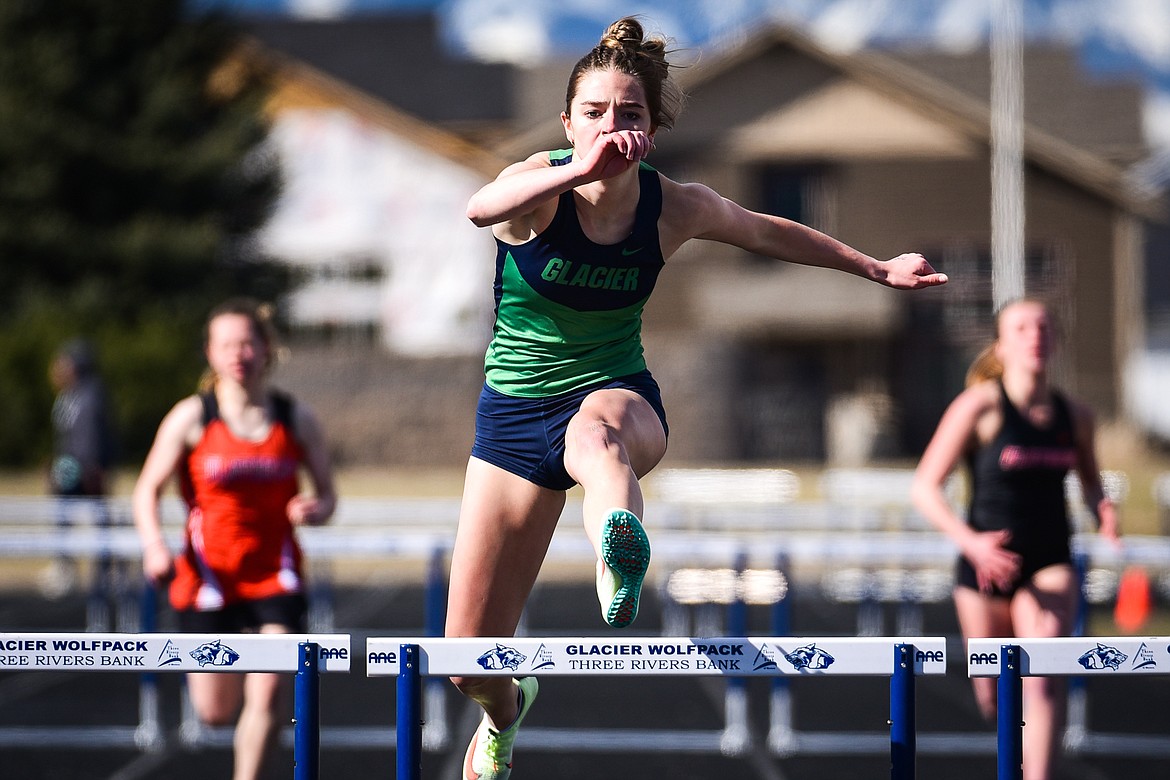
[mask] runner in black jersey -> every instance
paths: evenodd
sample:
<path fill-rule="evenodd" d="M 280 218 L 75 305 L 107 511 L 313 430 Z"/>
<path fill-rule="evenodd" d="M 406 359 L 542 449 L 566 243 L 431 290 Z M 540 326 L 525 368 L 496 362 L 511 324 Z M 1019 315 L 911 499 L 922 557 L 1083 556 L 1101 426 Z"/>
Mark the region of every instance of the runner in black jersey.
<path fill-rule="evenodd" d="M 1103 492 L 1095 456 L 1093 420 L 1088 409 L 1057 392 L 1048 384 L 1047 371 L 1052 342 L 1052 322 L 1044 303 L 1026 298 L 1004 306 L 997 318 L 997 339 L 971 367 L 967 388 L 949 406 L 919 464 L 913 490 L 916 507 L 957 544 L 961 553 L 954 599 L 964 637 L 1055 637 L 1069 634 L 1075 609 L 1077 581 L 1071 563 L 1069 544 L 1070 528 L 1064 489 L 1065 475 L 1074 468 L 1080 477 L 1085 501 L 1098 518 L 1100 532 L 1115 541 L 1119 531 L 1114 507 Z M 1042 780 L 1050 778 L 1064 716 L 1063 685 L 1054 677 L 1029 677 L 1024 679 L 1025 711 L 1024 778 Z M 964 522 L 944 498 L 943 483 L 963 457 L 970 471 L 970 506 Z M 996 678 L 972 678 L 981 713 L 993 720 L 996 712 Z"/>
<path fill-rule="evenodd" d="M 606 622 L 625 627 L 637 614 L 639 590 L 649 562 L 650 544 L 641 525 L 643 502 L 638 482 L 665 454 L 668 433 L 657 386 L 647 370 L 641 344 L 641 311 L 659 272 L 685 241 L 700 238 L 727 243 L 766 257 L 847 271 L 895 288 L 916 289 L 946 282 L 921 255 L 907 254 L 882 262 L 798 223 L 744 209 L 700 184 L 678 184 L 644 164 L 659 128 L 672 126 L 683 97 L 669 77 L 664 40 L 646 37 L 638 20 L 624 19 L 611 25 L 598 45 L 577 63 L 570 77 L 562 121 L 571 150 L 539 153 L 509 167 L 470 199 L 466 215 L 478 226 L 491 227 L 497 243 L 496 318 L 453 555 L 446 635 L 456 637 L 513 635 L 572 484 L 584 488 L 584 527 L 598 555 L 598 595 Z M 536 693 L 536 679 L 456 678 L 456 685 L 486 710 L 464 761 L 464 778 L 507 778 L 515 734 Z"/>

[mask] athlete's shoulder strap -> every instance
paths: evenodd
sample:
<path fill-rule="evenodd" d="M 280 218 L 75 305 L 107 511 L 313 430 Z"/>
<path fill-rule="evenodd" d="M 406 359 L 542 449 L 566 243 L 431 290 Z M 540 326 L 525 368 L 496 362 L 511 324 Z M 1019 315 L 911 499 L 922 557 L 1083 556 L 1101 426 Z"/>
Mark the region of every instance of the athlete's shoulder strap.
<path fill-rule="evenodd" d="M 999 391 L 1001 413 L 1004 424 L 1011 422 L 1018 424 L 1026 420 L 1016 407 L 1007 393 L 1001 378 L 995 380 Z"/>
<path fill-rule="evenodd" d="M 212 422 L 220 417 L 218 402 L 214 390 L 199 394 L 199 396 L 202 406 L 202 423 L 205 428 Z"/>
<path fill-rule="evenodd" d="M 274 422 L 279 422 L 291 430 L 293 426 L 293 400 L 291 396 L 281 391 L 274 390 L 269 393 Z M 220 417 L 218 402 L 215 393 L 211 391 L 199 395 L 203 410 L 202 421 L 204 427 Z"/>
<path fill-rule="evenodd" d="M 279 422 L 289 430 L 293 430 L 293 398 L 288 394 L 278 390 L 271 390 L 269 395 L 272 409 L 274 422 Z"/>
<path fill-rule="evenodd" d="M 1062 419 L 1064 423 L 1072 427 L 1076 426 L 1073 418 L 1071 406 L 1064 394 L 1053 388 L 1051 392 L 1055 412 L 1058 418 Z"/>

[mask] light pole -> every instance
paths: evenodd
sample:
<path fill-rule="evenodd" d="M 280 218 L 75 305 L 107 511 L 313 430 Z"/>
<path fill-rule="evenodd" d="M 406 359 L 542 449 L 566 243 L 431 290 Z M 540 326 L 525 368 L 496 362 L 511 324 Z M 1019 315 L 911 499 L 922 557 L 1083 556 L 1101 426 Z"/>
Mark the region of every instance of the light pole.
<path fill-rule="evenodd" d="M 1023 21 L 1022 0 L 992 0 L 990 48 L 991 86 L 990 98 L 991 118 L 991 249 L 993 307 L 997 310 L 1006 303 L 1023 295 L 1025 291 L 1024 247 L 1025 241 L 1023 76 Z"/>

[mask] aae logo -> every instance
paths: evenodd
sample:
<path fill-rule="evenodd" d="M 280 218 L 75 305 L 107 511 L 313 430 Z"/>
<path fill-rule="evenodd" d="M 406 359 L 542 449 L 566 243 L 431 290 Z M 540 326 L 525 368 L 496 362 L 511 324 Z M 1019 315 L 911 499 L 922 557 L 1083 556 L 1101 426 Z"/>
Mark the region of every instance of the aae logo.
<path fill-rule="evenodd" d="M 240 658 L 240 654 L 217 639 L 213 641 L 202 644 L 188 654 L 195 659 L 201 667 L 209 665 L 220 667 L 232 666 Z"/>
<path fill-rule="evenodd" d="M 798 670 L 808 669 L 813 670 L 825 669 L 835 662 L 835 658 L 825 651 L 816 647 L 815 642 L 808 645 L 798 648 L 790 653 L 786 653 L 784 657 Z"/>
<path fill-rule="evenodd" d="M 372 652 L 367 655 L 367 664 L 393 664 L 398 662 L 397 653 L 393 651 L 383 651 L 379 652 Z"/>
<path fill-rule="evenodd" d="M 930 651 L 916 650 L 915 659 L 918 662 L 934 662 L 941 663 L 945 662 L 945 654 L 941 651 Z"/>
<path fill-rule="evenodd" d="M 1108 668 L 1116 671 L 1128 656 L 1115 647 L 1097 643 L 1096 647 L 1087 651 L 1077 659 L 1079 664 L 1087 670 L 1103 669 Z"/>
<path fill-rule="evenodd" d="M 999 663 L 998 654 L 994 652 L 988 653 L 971 653 L 969 659 L 970 665 L 993 665 Z"/>
<path fill-rule="evenodd" d="M 348 660 L 348 648 L 335 648 L 323 647 L 319 649 L 319 658 L 322 660 L 331 660 L 333 659 Z"/>
<path fill-rule="evenodd" d="M 498 643 L 495 647 L 477 658 L 477 663 L 486 670 L 501 670 L 506 669 L 517 670 L 527 657 L 515 649 Z"/>

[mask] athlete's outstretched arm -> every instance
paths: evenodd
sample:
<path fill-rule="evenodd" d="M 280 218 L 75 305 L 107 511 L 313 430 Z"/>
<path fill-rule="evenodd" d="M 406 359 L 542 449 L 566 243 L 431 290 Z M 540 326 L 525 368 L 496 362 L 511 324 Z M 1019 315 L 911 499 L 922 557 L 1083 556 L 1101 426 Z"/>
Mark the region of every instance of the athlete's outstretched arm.
<path fill-rule="evenodd" d="M 902 254 L 890 260 L 880 261 L 814 229 L 784 218 L 748 210 L 701 184 L 677 184 L 664 178 L 664 216 L 681 237 L 714 240 L 740 247 L 747 251 L 793 263 L 842 270 L 897 289 L 916 289 L 945 284 L 948 276 L 934 270 L 922 255 L 915 253 Z"/>
<path fill-rule="evenodd" d="M 485 185 L 470 198 L 467 207 L 467 217 L 478 227 L 486 227 L 526 215 L 573 186 L 577 173 L 567 166 L 551 166 L 547 160 L 548 152 L 543 152 L 508 166 L 491 182 Z"/>
<path fill-rule="evenodd" d="M 571 188 L 620 175 L 639 163 L 653 147 L 652 137 L 644 132 L 623 130 L 601 135 L 587 153 L 565 165 L 551 166 L 548 152 L 539 152 L 504 169 L 495 180 L 487 184 L 470 198 L 467 209 L 467 217 L 480 228 L 516 219 L 531 213 Z"/>

